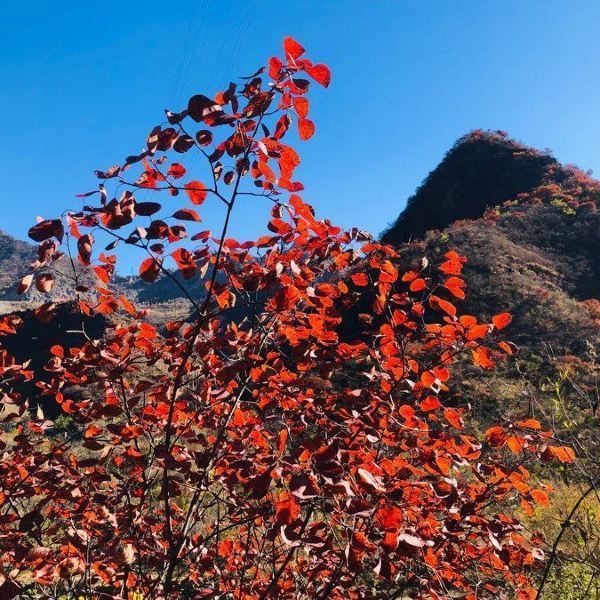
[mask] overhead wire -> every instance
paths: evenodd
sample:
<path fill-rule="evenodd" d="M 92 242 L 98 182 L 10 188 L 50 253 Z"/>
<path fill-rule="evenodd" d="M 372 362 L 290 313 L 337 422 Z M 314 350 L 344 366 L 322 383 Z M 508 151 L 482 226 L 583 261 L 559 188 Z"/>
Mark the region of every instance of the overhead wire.
<path fill-rule="evenodd" d="M 191 60 L 192 52 L 192 48 L 195 48 L 194 32 L 195 25 L 198 19 L 199 11 L 201 0 L 195 0 L 191 16 L 188 20 L 186 30 L 183 41 L 183 47 L 177 65 L 174 82 L 170 95 L 174 103 L 177 102 L 181 93 L 182 83 L 186 66 Z M 175 104 L 174 108 L 177 109 Z"/>
<path fill-rule="evenodd" d="M 182 73 L 178 93 L 174 100 L 178 103 L 182 100 L 189 77 L 199 44 L 203 40 L 202 35 L 206 20 L 205 16 L 208 10 L 199 11 L 202 0 L 198 0 L 196 6 L 196 10 L 192 19 L 192 27 L 190 35 L 191 41 L 187 58 L 182 69 Z M 206 9 L 208 5 L 208 0 L 204 0 L 202 8 Z"/>
<path fill-rule="evenodd" d="M 246 37 L 251 25 L 258 2 L 258 0 L 251 0 L 248 4 L 248 10 L 245 16 L 237 38 L 232 48 L 232 52 L 230 56 L 229 65 L 226 71 L 226 80 L 230 80 L 234 72 L 234 70 L 242 50 Z"/>

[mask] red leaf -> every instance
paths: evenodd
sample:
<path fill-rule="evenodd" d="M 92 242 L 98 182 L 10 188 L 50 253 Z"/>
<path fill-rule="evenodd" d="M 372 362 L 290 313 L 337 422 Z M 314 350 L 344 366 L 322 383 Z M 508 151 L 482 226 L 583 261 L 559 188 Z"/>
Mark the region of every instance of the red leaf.
<path fill-rule="evenodd" d="M 503 446 L 506 440 L 507 435 L 503 428 L 498 426 L 489 428 L 486 432 L 485 436 L 489 444 L 494 447 L 499 447 Z"/>
<path fill-rule="evenodd" d="M 269 60 L 269 72 L 268 70 L 269 75 L 273 80 L 277 81 L 280 75 L 281 69 L 283 65 L 282 61 L 277 57 L 271 57 Z"/>
<path fill-rule="evenodd" d="M 97 276 L 103 283 L 108 284 L 110 281 L 110 274 L 107 266 L 103 265 L 93 266 L 93 270 Z"/>
<path fill-rule="evenodd" d="M 357 286 L 362 287 L 369 285 L 369 279 L 366 273 L 355 273 L 351 275 L 352 282 Z"/>
<path fill-rule="evenodd" d="M 78 240 L 77 244 L 78 252 L 78 258 L 82 265 L 87 266 L 90 264 L 91 255 L 94 239 L 91 234 L 86 234 L 81 236 Z"/>
<path fill-rule="evenodd" d="M 139 202 L 135 204 L 135 211 L 137 215 L 144 216 L 150 216 L 158 212 L 162 208 L 161 204 L 154 202 Z"/>
<path fill-rule="evenodd" d="M 378 509 L 375 515 L 375 521 L 379 527 L 385 530 L 395 530 L 399 529 L 403 522 L 403 514 L 402 510 L 392 505 L 387 505 Z"/>
<path fill-rule="evenodd" d="M 191 202 L 195 205 L 201 205 L 207 197 L 207 192 L 205 186 L 201 182 L 197 181 L 190 181 L 185 186 L 186 192 Z"/>
<path fill-rule="evenodd" d="M 409 287 L 410 291 L 417 292 L 422 290 L 426 287 L 426 283 L 424 279 L 420 278 L 417 278 L 412 281 Z"/>
<path fill-rule="evenodd" d="M 298 124 L 298 129 L 299 135 L 302 140 L 306 140 L 310 139 L 313 135 L 315 131 L 315 125 L 311 120 L 307 119 L 299 119 Z"/>
<path fill-rule="evenodd" d="M 278 121 L 276 125 L 275 131 L 273 137 L 277 140 L 281 139 L 285 134 L 290 126 L 291 120 L 288 114 L 284 114 Z"/>
<path fill-rule="evenodd" d="M 47 293 L 51 291 L 54 285 L 55 279 L 54 275 L 50 273 L 46 273 L 39 275 L 36 279 L 35 283 L 36 289 L 42 293 Z"/>
<path fill-rule="evenodd" d="M 172 252 L 171 255 L 175 261 L 184 278 L 189 279 L 195 275 L 197 271 L 197 267 L 192 254 L 186 248 L 179 248 Z"/>
<path fill-rule="evenodd" d="M 126 312 L 133 316 L 135 316 L 137 313 L 135 306 L 128 300 L 122 295 L 119 298 L 119 299 L 122 305 Z"/>
<path fill-rule="evenodd" d="M 152 258 L 146 258 L 141 264 L 139 270 L 140 275 L 143 280 L 150 283 L 156 280 L 160 272 L 160 263 L 156 259 Z"/>
<path fill-rule="evenodd" d="M 368 485 L 381 492 L 385 492 L 386 490 L 380 477 L 374 475 L 368 470 L 363 468 L 359 468 L 357 472 L 363 481 Z"/>
<path fill-rule="evenodd" d="M 276 510 L 275 517 L 276 521 L 279 525 L 288 524 L 297 519 L 301 512 L 300 506 L 295 497 L 290 492 L 282 492 L 276 505 Z"/>
<path fill-rule="evenodd" d="M 61 220 L 56 219 L 54 220 L 43 220 L 39 222 L 34 226 L 29 229 L 28 234 L 30 238 L 37 242 L 41 242 L 52 237 L 56 237 L 61 243 L 64 235 L 64 228 Z"/>
<path fill-rule="evenodd" d="M 213 135 L 211 131 L 207 130 L 201 130 L 196 133 L 196 140 L 200 146 L 206 146 L 210 144 L 213 139 Z"/>
<path fill-rule="evenodd" d="M 181 178 L 185 175 L 186 171 L 185 167 L 178 163 L 172 163 L 167 172 L 167 175 L 172 177 L 175 179 Z"/>
<path fill-rule="evenodd" d="M 289 60 L 290 58 L 294 60 L 297 59 L 304 54 L 305 50 L 299 43 L 290 36 L 284 38 L 283 46 L 286 56 Z"/>
<path fill-rule="evenodd" d="M 292 100 L 293 106 L 295 111 L 300 119 L 304 119 L 307 117 L 309 108 L 309 102 L 307 98 L 299 96 L 295 96 Z"/>
<path fill-rule="evenodd" d="M 176 211 L 172 216 L 174 218 L 186 221 L 191 221 L 200 222 L 201 220 L 197 212 L 192 209 L 188 208 L 183 208 Z"/>
<path fill-rule="evenodd" d="M 306 73 L 318 83 L 326 88 L 330 85 L 331 75 L 330 70 L 327 65 L 323 64 L 317 64 L 312 66 L 306 66 L 305 69 Z"/>

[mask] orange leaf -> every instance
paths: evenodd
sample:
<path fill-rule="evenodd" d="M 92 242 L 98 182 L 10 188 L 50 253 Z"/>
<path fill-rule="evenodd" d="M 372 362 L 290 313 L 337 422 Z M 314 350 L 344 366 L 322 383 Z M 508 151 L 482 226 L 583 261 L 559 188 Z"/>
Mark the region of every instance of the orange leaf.
<path fill-rule="evenodd" d="M 492 317 L 492 321 L 494 325 L 497 329 L 502 329 L 508 325 L 511 322 L 512 318 L 510 314 L 505 312 Z"/>
<path fill-rule="evenodd" d="M 133 316 L 135 316 L 136 312 L 135 306 L 122 295 L 119 298 L 119 299 L 123 307 L 126 311 L 128 313 Z"/>
<path fill-rule="evenodd" d="M 93 270 L 98 278 L 104 283 L 107 284 L 110 282 L 110 275 L 106 267 L 104 266 L 95 266 L 94 265 Z"/>
<path fill-rule="evenodd" d="M 472 354 L 475 365 L 479 366 L 485 369 L 493 368 L 494 363 L 491 359 L 491 355 L 489 349 L 485 347 L 479 347 L 472 350 Z"/>
<path fill-rule="evenodd" d="M 574 461 L 575 457 L 575 453 L 571 448 L 563 446 L 548 446 L 542 456 L 544 458 L 550 457 L 564 463 L 570 463 Z"/>
<path fill-rule="evenodd" d="M 503 350 L 507 355 L 513 355 L 518 349 L 513 343 L 505 342 L 506 341 L 502 341 L 498 343 L 499 348 Z"/>
<path fill-rule="evenodd" d="M 532 516 L 533 516 L 534 512 L 533 507 L 530 503 L 522 498 L 521 497 L 520 504 L 521 507 L 527 515 Z"/>
<path fill-rule="evenodd" d="M 499 447 L 503 446 L 506 440 L 507 435 L 503 428 L 499 426 L 495 426 L 490 428 L 486 431 L 485 436 L 489 444 L 494 447 Z"/>
<path fill-rule="evenodd" d="M 435 396 L 429 396 L 418 405 L 423 411 L 427 412 L 435 410 L 442 406 L 440 402 Z"/>
<path fill-rule="evenodd" d="M 471 328 L 468 332 L 466 336 L 468 340 L 474 340 L 485 337 L 487 335 L 489 327 L 484 324 L 480 324 L 482 325 L 477 325 Z"/>
<path fill-rule="evenodd" d="M 515 422 L 520 427 L 528 428 L 538 430 L 542 429 L 541 428 L 541 424 L 535 419 L 531 418 L 529 419 Z"/>
<path fill-rule="evenodd" d="M 431 296 L 429 300 L 430 305 L 435 309 L 439 308 L 440 309 L 445 312 L 450 316 L 454 317 L 456 314 L 456 307 L 451 303 L 436 296 Z"/>
<path fill-rule="evenodd" d="M 477 325 L 477 319 L 474 317 L 470 315 L 464 315 L 459 318 L 460 323 L 464 326 L 468 328 L 470 328 L 476 325 Z"/>
<path fill-rule="evenodd" d="M 450 277 L 443 285 L 456 297 L 460 299 L 464 299 L 465 297 L 464 286 L 465 288 L 465 282 L 461 279 L 457 277 Z"/>
<path fill-rule="evenodd" d="M 424 371 L 421 375 L 421 382 L 424 386 L 428 388 L 434 385 L 436 380 L 436 377 L 430 372 L 432 371 Z"/>
<path fill-rule="evenodd" d="M 524 449 L 524 442 L 523 438 L 516 436 L 509 436 L 506 441 L 507 446 L 509 447 L 512 452 L 516 454 L 520 452 Z"/>
<path fill-rule="evenodd" d="M 308 119 L 298 119 L 298 129 L 299 135 L 302 140 L 306 140 L 310 139 L 313 135 L 315 131 L 315 126 L 313 122 Z"/>
<path fill-rule="evenodd" d="M 538 505 L 543 506 L 547 506 L 549 503 L 549 499 L 547 494 L 545 491 L 538 489 L 532 489 L 530 493 L 532 498 Z"/>
<path fill-rule="evenodd" d="M 446 456 L 437 456 L 436 459 L 436 463 L 441 472 L 445 475 L 448 475 L 452 464 L 452 460 Z"/>
<path fill-rule="evenodd" d="M 207 197 L 207 191 L 205 187 L 201 182 L 197 181 L 190 181 L 185 186 L 186 192 L 191 202 L 196 205 L 201 205 Z"/>
<path fill-rule="evenodd" d="M 444 416 L 449 423 L 453 426 L 458 429 L 462 429 L 463 425 L 461 417 L 459 412 L 454 409 L 448 408 L 444 410 Z"/>

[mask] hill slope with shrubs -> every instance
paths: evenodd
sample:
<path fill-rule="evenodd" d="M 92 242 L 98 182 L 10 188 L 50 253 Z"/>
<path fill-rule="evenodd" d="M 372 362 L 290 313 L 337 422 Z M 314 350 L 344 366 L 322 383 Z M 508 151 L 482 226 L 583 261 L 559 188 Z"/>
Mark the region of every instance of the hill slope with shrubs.
<path fill-rule="evenodd" d="M 395 223 L 382 236 L 385 241 L 400 246 L 409 261 L 418 261 L 424 255 L 433 259 L 452 248 L 469 258 L 464 272 L 470 290 L 463 308 L 470 314 L 487 317 L 502 311 L 509 311 L 514 317 L 508 333 L 520 350 L 502 367 L 484 377 L 466 366 L 461 392 L 477 407 L 483 421 L 512 412 L 544 413 L 569 435 L 587 440 L 586 448 L 597 448 L 598 368 L 598 345 L 600 337 L 600 182 L 574 167 L 560 165 L 551 155 L 524 146 L 508 138 L 504 133 L 476 131 L 460 139 L 423 183 Z"/>

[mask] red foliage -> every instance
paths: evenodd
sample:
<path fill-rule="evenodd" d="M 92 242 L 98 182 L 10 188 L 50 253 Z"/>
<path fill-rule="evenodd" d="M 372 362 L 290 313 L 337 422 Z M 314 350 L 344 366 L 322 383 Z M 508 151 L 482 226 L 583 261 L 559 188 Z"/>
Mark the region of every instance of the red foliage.
<path fill-rule="evenodd" d="M 60 220 L 42 221 L 29 232 L 45 249 L 36 267 L 42 270 L 59 247 L 47 241 L 85 231 L 76 244 L 81 267 L 98 275 L 97 301 L 81 303 L 83 311 L 110 314 L 113 326 L 104 337 L 67 352 L 56 345 L 46 367 L 52 378 L 36 385 L 61 405 L 79 428 L 74 440 L 51 437 L 52 423 L 41 418 L 20 421 L 28 404 L 13 391 L 13 383 L 34 376 L 2 350 L 0 354 L 4 400 L 18 409 L 3 420 L 18 422 L 14 433 L 0 442 L 0 540 L 3 599 L 40 588 L 89 597 L 127 597 L 136 590 L 146 597 L 245 598 L 390 598 L 405 594 L 430 598 L 462 597 L 534 597 L 528 575 L 543 554 L 501 506 L 517 498 L 525 507 L 548 501 L 544 491 L 531 488 L 525 468 L 506 459 L 500 448 L 546 460 L 572 461 L 570 450 L 549 446 L 550 436 L 531 420 L 492 429 L 483 442 L 465 432 L 466 409 L 448 406 L 448 387 L 456 355 L 470 352 L 476 363 L 488 369 L 510 346 L 498 346 L 490 338 L 511 319 L 503 313 L 488 324 L 459 314 L 452 298 L 464 298 L 465 282 L 460 277 L 465 258 L 449 251 L 441 264 L 406 273 L 395 248 L 374 242 L 359 230 L 345 231 L 322 219 L 297 195 L 303 185 L 294 178 L 299 156 L 284 140 L 296 112 L 301 139 L 312 136 L 314 125 L 307 119 L 310 78 L 327 87 L 330 70 L 305 58 L 302 46 L 286 37 L 284 59 L 273 58 L 238 90 L 234 84 L 213 99 L 197 94 L 182 113 L 167 112 L 169 126 L 153 128 L 145 151 L 98 175 L 100 201 Z M 94 252 L 94 236 L 102 233 L 145 252 L 139 275 L 148 282 L 171 274 L 162 262 L 170 255 L 185 277 L 203 279 L 204 296 L 189 298 L 193 319 L 167 323 L 161 331 L 144 321 L 144 312 L 109 290 L 116 258 Z M 227 237 L 230 214 L 243 193 L 273 203 L 267 235 L 244 244 Z M 225 219 L 220 236 L 189 231 L 178 220 L 196 223 L 201 218 L 186 202 L 199 206 L 207 199 L 225 204 Z M 170 152 L 182 154 L 194 149 L 208 160 L 210 185 L 186 179 L 189 169 L 174 161 L 164 170 Z M 362 315 L 363 329 L 358 340 L 340 340 L 339 328 L 345 316 L 368 295 L 374 315 Z M 172 217 L 157 218 L 163 204 L 137 202 L 138 187 L 169 195 L 165 209 Z M 17 323 L 8 316 L 0 320 L 0 334 L 11 335 Z M 109 183 L 122 194 L 109 200 Z M 140 177 L 125 177 L 141 164 Z M 75 397 L 73 385 L 87 391 Z"/>

